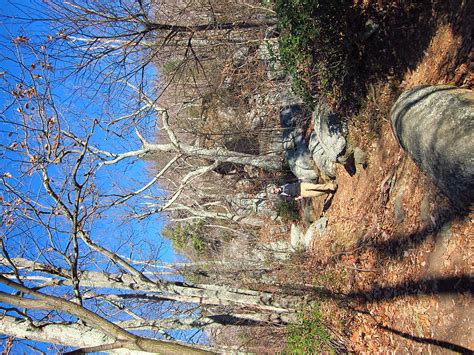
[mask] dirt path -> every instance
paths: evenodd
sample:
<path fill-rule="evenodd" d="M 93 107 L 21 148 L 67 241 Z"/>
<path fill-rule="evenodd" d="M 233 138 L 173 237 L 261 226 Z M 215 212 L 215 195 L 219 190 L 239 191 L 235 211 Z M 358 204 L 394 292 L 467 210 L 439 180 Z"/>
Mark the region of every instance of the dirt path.
<path fill-rule="evenodd" d="M 329 300 L 325 305 L 331 313 L 338 312 L 346 334 L 350 336 L 350 350 L 357 352 L 432 353 L 467 352 L 474 349 L 473 261 L 474 257 L 474 212 L 458 212 L 399 147 L 390 129 L 388 111 L 399 92 L 420 84 L 453 84 L 472 89 L 474 81 L 472 27 L 474 12 L 473 1 L 434 1 L 432 7 L 435 18 L 430 39 L 414 67 L 407 67 L 400 80 L 390 79 L 371 84 L 365 103 L 358 117 L 351 119 L 351 140 L 368 153 L 368 165 L 366 169 L 359 165 L 353 177 L 342 167 L 338 168 L 337 179 L 339 188 L 326 215 L 329 220 L 328 232 L 322 239 L 315 242 L 310 263 L 314 270 L 324 270 L 324 277 L 318 276 L 313 282 L 347 295 L 355 311 L 342 310 Z M 365 1 L 365 6 L 373 11 L 384 3 Z M 341 328 L 341 323 L 334 321 L 332 326 Z M 373 136 L 366 132 L 375 132 Z"/>
<path fill-rule="evenodd" d="M 351 335 L 351 345 L 353 351 L 430 351 L 436 353 L 448 349 L 474 349 L 474 305 L 472 297 L 472 261 L 474 257 L 474 213 L 464 216 L 453 211 L 448 202 L 398 147 L 388 128 L 384 127 L 384 136 L 372 147 L 367 170 L 360 167 L 355 175 L 351 177 L 342 167 L 338 172 L 339 189 L 327 214 L 330 228 L 327 235 L 315 244 L 313 262 L 325 265 L 325 272 L 333 277 L 323 285 L 351 296 L 358 305 L 349 326 Z"/>

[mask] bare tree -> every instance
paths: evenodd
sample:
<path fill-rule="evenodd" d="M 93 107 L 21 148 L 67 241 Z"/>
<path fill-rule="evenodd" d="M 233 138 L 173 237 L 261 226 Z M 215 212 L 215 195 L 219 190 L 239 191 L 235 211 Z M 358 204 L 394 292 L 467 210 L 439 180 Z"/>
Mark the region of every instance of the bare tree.
<path fill-rule="evenodd" d="M 10 98 L 1 115 L 2 137 L 2 159 L 5 163 L 0 185 L 3 218 L 0 228 L 0 264 L 2 289 L 0 298 L 3 317 L 0 321 L 0 329 L 4 334 L 71 346 L 82 352 L 125 349 L 137 351 L 172 353 L 202 353 L 210 350 L 201 346 L 184 344 L 168 335 L 170 329 L 192 329 L 234 324 L 250 326 L 286 324 L 305 298 L 278 292 L 268 292 L 223 285 L 185 282 L 178 273 L 167 274 L 137 259 L 133 232 L 128 240 L 120 241 L 120 236 L 104 231 L 104 225 L 116 223 L 119 217 L 124 225 L 134 223 L 127 212 L 141 210 L 145 216 L 176 209 L 199 218 L 211 218 L 253 224 L 249 218 L 235 214 L 211 202 L 197 206 L 182 204 L 179 199 L 187 190 L 194 179 L 212 172 L 218 164 L 225 162 L 252 166 L 263 169 L 278 169 L 280 162 L 275 156 L 268 157 L 238 152 L 222 148 L 209 148 L 181 141 L 168 123 L 169 113 L 140 87 L 127 83 L 122 86 L 141 99 L 138 109 L 107 121 L 104 117 L 89 118 L 86 111 L 77 115 L 63 103 L 58 105 L 55 84 L 55 72 L 50 68 L 47 50 L 37 51 L 27 38 L 16 38 L 11 58 L 19 67 L 3 67 L 3 96 Z M 154 176 L 134 179 L 125 179 L 128 162 L 138 162 L 150 154 L 171 153 L 170 159 Z M 178 165 L 189 163 L 191 169 L 176 182 L 175 189 L 167 194 L 160 191 L 159 183 L 165 173 Z M 167 134 L 167 143 L 152 143 L 153 134 L 143 133 L 141 118 L 147 115 L 160 118 L 161 128 Z M 125 258 L 119 251 L 124 244 L 129 245 L 130 255 Z M 133 137 L 141 146 L 137 149 L 129 149 Z M 108 135 L 117 141 L 107 142 Z M 111 85 L 120 85 L 121 81 L 114 81 Z"/>
<path fill-rule="evenodd" d="M 241 45 L 254 41 L 271 26 L 276 24 L 274 13 L 267 8 L 260 6 L 258 1 L 210 1 L 196 0 L 190 1 L 170 0 L 148 1 L 118 1 L 120 2 L 75 0 L 73 1 L 49 1 L 44 19 L 48 19 L 55 32 L 50 35 L 63 42 L 56 55 L 73 62 L 76 71 L 88 68 L 88 75 L 91 65 L 107 79 L 128 79 L 136 75 L 143 75 L 143 69 L 152 63 L 164 64 L 170 61 L 177 62 L 172 80 L 178 79 L 179 72 L 185 68 L 198 72 L 205 69 L 206 63 L 214 60 L 217 53 L 221 54 L 231 48 L 230 56 Z M 29 11 L 25 8 L 24 20 L 39 20 L 36 12 Z M 163 83 L 164 88 L 170 84 Z"/>
<path fill-rule="evenodd" d="M 207 219 L 236 222 L 252 226 L 259 226 L 263 223 L 257 218 L 239 215 L 230 209 L 222 198 L 204 202 L 190 196 L 196 196 L 196 185 L 204 180 L 214 180 L 213 171 L 232 170 L 235 165 L 250 166 L 265 170 L 279 170 L 281 166 L 277 153 L 263 154 L 250 145 L 255 144 L 260 133 L 250 130 L 249 124 L 242 125 L 245 110 L 238 111 L 229 119 L 223 120 L 223 114 L 211 112 L 209 100 L 226 106 L 232 101 L 239 101 L 244 94 L 233 91 L 223 95 L 221 88 L 224 80 L 254 71 L 232 65 L 234 55 L 243 49 L 248 58 L 254 57 L 267 29 L 275 24 L 274 12 L 254 1 L 183 1 L 167 0 L 154 2 L 136 1 L 111 3 L 99 1 L 91 2 L 86 1 L 50 2 L 41 17 L 48 20 L 49 30 L 47 43 L 48 57 L 68 64 L 62 70 L 69 70 L 69 75 L 84 75 L 77 95 L 92 97 L 101 88 L 108 92 L 112 100 L 125 96 L 129 83 L 135 83 L 135 97 L 131 100 L 130 113 L 114 115 L 106 122 L 100 116 L 97 123 L 108 131 L 121 134 L 123 129 L 135 130 L 143 117 L 158 114 L 162 118 L 164 137 L 157 145 L 156 136 L 137 131 L 141 148 L 119 152 L 111 150 L 96 151 L 98 157 L 109 165 L 139 158 L 160 160 L 165 167 L 173 160 L 172 166 L 160 172 L 159 180 L 171 182 L 173 207 L 168 201 L 148 201 L 147 208 L 136 212 L 143 216 L 166 210 L 180 217 L 175 219 Z M 153 84 L 154 95 L 146 98 L 144 81 L 150 63 L 158 67 L 160 80 Z M 39 21 L 41 16 L 25 7 L 24 21 Z M 195 104 L 202 111 L 198 120 L 191 119 L 188 108 Z M 249 81 L 249 86 L 261 81 L 240 77 L 240 82 Z M 243 149 L 235 149 L 233 141 L 238 141 Z M 169 178 L 170 174 L 179 172 L 179 178 Z M 162 98 L 161 103 L 165 109 L 157 105 L 156 98 Z M 45 59 L 46 69 L 52 65 Z M 79 138 L 70 133 L 68 139 Z M 242 108 L 249 104 L 241 102 Z M 76 139 L 77 144 L 84 143 Z M 68 134 L 66 129 L 61 134 Z"/>

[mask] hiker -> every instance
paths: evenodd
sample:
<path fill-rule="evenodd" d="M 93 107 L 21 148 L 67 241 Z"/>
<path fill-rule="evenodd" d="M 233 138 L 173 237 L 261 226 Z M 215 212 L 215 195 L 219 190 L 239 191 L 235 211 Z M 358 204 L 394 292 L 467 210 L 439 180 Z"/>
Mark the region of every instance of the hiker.
<path fill-rule="evenodd" d="M 278 194 L 285 198 L 294 198 L 294 200 L 300 200 L 305 197 L 316 197 L 321 196 L 325 194 L 334 192 L 337 188 L 337 184 L 334 182 L 323 184 L 317 184 L 299 181 L 299 182 L 285 184 L 277 187 L 276 186 L 271 188 L 271 193 Z"/>

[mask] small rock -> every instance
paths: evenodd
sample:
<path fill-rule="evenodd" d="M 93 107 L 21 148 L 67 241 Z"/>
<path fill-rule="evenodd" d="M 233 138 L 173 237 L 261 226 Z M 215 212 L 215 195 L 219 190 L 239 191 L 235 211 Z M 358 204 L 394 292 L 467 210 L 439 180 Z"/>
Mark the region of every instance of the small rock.
<path fill-rule="evenodd" d="M 232 60 L 235 67 L 240 67 L 244 65 L 247 59 L 249 51 L 249 48 L 247 47 L 240 47 L 234 54 Z"/>
<path fill-rule="evenodd" d="M 432 222 L 430 211 L 430 204 L 428 196 L 424 196 L 420 206 L 420 216 L 421 222 L 425 225 L 431 224 Z"/>
<path fill-rule="evenodd" d="M 222 88 L 225 89 L 230 89 L 232 87 L 233 83 L 232 77 L 225 77 L 222 84 Z"/>
<path fill-rule="evenodd" d="M 355 164 L 362 165 L 365 169 L 367 165 L 367 155 L 363 150 L 358 147 L 355 147 L 353 151 L 354 159 Z"/>
<path fill-rule="evenodd" d="M 326 233 L 327 223 L 328 225 L 328 219 L 325 217 L 323 217 L 312 223 L 310 227 L 307 230 L 304 236 L 303 240 L 303 244 L 305 248 L 309 248 L 311 245 L 311 243 L 315 237 L 320 237 Z"/>
<path fill-rule="evenodd" d="M 402 224 L 405 218 L 405 212 L 403 206 L 403 201 L 404 187 L 402 186 L 395 197 L 394 204 L 394 217 L 397 224 Z"/>
<path fill-rule="evenodd" d="M 300 250 L 304 249 L 304 245 L 303 240 L 305 235 L 303 229 L 299 226 L 295 224 L 291 224 L 290 235 L 290 244 L 292 248 L 296 250 Z"/>

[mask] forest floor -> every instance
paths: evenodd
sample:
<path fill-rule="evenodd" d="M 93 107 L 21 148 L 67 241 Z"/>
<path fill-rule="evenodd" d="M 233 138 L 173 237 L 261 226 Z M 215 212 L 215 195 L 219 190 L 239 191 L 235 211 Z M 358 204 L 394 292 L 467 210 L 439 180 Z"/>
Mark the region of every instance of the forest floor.
<path fill-rule="evenodd" d="M 474 305 L 472 295 L 472 272 L 474 225 L 474 213 L 464 215 L 453 209 L 449 202 L 398 147 L 388 125 L 384 125 L 382 137 L 372 144 L 367 169 L 360 168 L 352 177 L 342 168 L 337 169 L 339 188 L 330 207 L 325 215 L 329 220 L 328 234 L 315 241 L 304 269 L 310 270 L 304 283 L 327 287 L 336 294 L 345 295 L 353 309 L 348 310 L 340 306 L 340 302 L 328 300 L 321 307 L 327 307 L 328 322 L 332 323 L 331 319 L 339 319 L 332 326 L 351 333 L 350 350 L 359 351 L 427 351 L 438 352 L 444 349 L 474 349 Z"/>
<path fill-rule="evenodd" d="M 329 220 L 327 233 L 320 239 L 314 241 L 309 257 L 295 267 L 291 276 L 295 282 L 325 287 L 346 299 L 347 303 L 329 298 L 320 304 L 328 327 L 346 336 L 349 351 L 377 353 L 448 353 L 452 351 L 464 353 L 474 350 L 473 262 L 474 258 L 474 212 L 456 210 L 397 144 L 389 123 L 389 111 L 400 92 L 420 84 L 450 84 L 472 89 L 474 81 L 472 27 L 474 13 L 472 1 L 445 1 L 441 10 L 434 6 L 416 14 L 420 33 L 411 38 L 393 42 L 393 52 L 399 55 L 405 50 L 412 51 L 411 65 L 405 66 L 403 71 L 389 74 L 368 84 L 361 108 L 355 116 L 349 119 L 349 140 L 368 154 L 368 167 L 356 166 L 356 173 L 351 175 L 340 165 L 337 170 L 337 180 L 339 187 L 329 208 L 322 213 L 322 200 L 314 199 L 312 203 L 315 219 L 325 215 Z M 390 9 L 381 1 L 359 1 L 375 19 L 390 17 Z M 384 60 L 383 51 L 373 53 L 379 60 Z"/>

